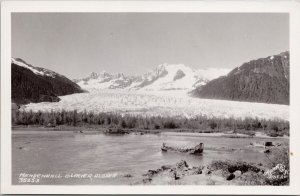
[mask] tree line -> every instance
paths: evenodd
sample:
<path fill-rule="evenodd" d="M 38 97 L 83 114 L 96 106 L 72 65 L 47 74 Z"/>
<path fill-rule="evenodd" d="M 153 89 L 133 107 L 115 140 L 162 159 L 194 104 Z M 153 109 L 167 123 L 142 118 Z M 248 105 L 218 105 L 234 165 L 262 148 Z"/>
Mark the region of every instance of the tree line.
<path fill-rule="evenodd" d="M 271 130 L 277 132 L 289 130 L 289 122 L 282 120 L 269 120 L 254 118 L 246 118 L 242 119 L 230 118 L 210 118 L 206 116 L 198 116 L 193 118 L 177 117 L 147 116 L 130 115 L 128 114 L 123 115 L 116 113 L 107 113 L 77 112 L 77 110 L 71 111 L 64 111 L 66 110 L 58 111 L 44 112 L 40 111 L 36 112 L 30 111 L 21 111 L 17 110 L 12 112 L 12 125 L 30 125 L 53 126 L 64 125 L 73 126 L 96 125 L 104 127 L 128 129 L 143 129 L 147 130 L 158 129 L 196 129 L 220 131 L 225 129 L 253 131 L 262 129 L 265 130 Z"/>

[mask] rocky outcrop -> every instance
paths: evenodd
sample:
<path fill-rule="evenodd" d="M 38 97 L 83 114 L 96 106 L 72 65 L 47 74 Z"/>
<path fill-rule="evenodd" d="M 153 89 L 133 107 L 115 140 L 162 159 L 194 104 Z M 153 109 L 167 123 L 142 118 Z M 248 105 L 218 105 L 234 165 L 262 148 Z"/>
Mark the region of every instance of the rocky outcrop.
<path fill-rule="evenodd" d="M 223 185 L 242 185 L 247 183 L 252 180 L 253 180 L 253 176 L 258 176 L 262 179 L 264 178 L 263 175 L 264 169 L 258 165 L 242 162 L 216 161 L 208 165 L 204 166 L 191 166 L 184 160 L 182 160 L 174 165 L 166 165 L 159 168 L 155 170 L 148 170 L 148 172 L 143 175 L 143 178 L 140 184 L 151 184 L 156 185 L 169 184 L 189 184 L 218 185 L 216 184 Z M 261 182 L 253 182 L 259 186 Z"/>
<path fill-rule="evenodd" d="M 227 76 L 223 76 L 213 80 L 191 92 L 192 96 L 204 98 L 231 100 L 240 101 L 259 102 L 279 104 L 289 104 L 289 90 L 290 86 L 289 77 L 289 52 L 284 52 L 277 55 L 266 57 L 268 58 L 262 58 L 248 62 L 232 70 Z"/>
<path fill-rule="evenodd" d="M 144 177 L 143 181 L 144 183 L 148 183 L 152 181 L 152 179 L 157 177 L 166 176 L 172 180 L 178 180 L 182 178 L 183 176 L 192 175 L 202 174 L 202 167 L 189 167 L 189 166 L 185 160 L 181 160 L 180 162 L 176 163 L 176 166 L 164 165 L 160 168 L 155 170 L 148 170 L 148 172 L 143 175 Z"/>
<path fill-rule="evenodd" d="M 180 79 L 184 77 L 185 75 L 185 73 L 181 70 L 179 69 L 176 73 L 176 74 L 173 79 L 173 81 L 179 80 Z"/>

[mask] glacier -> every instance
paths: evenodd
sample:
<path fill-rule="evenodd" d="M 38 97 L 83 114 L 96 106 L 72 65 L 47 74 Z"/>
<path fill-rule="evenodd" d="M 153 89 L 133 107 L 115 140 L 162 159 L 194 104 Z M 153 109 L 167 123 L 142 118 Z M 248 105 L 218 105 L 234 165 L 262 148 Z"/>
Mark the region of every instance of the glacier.
<path fill-rule="evenodd" d="M 107 112 L 122 114 L 138 115 L 145 116 L 183 117 L 190 118 L 203 115 L 211 118 L 215 117 L 222 118 L 246 118 L 271 119 L 289 120 L 289 105 L 283 105 L 233 101 L 206 99 L 202 99 L 190 97 L 187 95 L 187 91 L 178 90 L 168 91 L 130 91 L 122 89 L 95 89 L 87 93 L 82 93 L 63 96 L 58 97 L 62 100 L 58 102 L 47 103 L 49 102 L 33 103 L 21 106 L 21 110 L 38 112 L 36 111 L 59 111 L 63 110 L 70 111 L 74 110 L 92 112 L 96 113 Z"/>

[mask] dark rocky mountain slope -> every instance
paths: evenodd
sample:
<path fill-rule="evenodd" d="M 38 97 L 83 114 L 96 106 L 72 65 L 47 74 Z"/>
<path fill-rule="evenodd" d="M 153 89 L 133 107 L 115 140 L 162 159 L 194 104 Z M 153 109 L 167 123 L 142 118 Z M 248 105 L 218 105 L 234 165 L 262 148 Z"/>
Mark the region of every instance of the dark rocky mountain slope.
<path fill-rule="evenodd" d="M 15 58 L 17 59 L 12 58 L 11 69 L 11 93 L 12 102 L 19 104 L 26 104 L 31 102 L 35 103 L 40 102 L 56 102 L 60 100 L 58 96 L 66 95 L 75 93 L 79 93 L 84 92 L 78 85 L 67 78 L 66 77 L 47 69 L 35 67 L 27 63 L 21 59 Z"/>
<path fill-rule="evenodd" d="M 270 56 L 266 58 L 262 58 L 248 62 L 234 69 L 226 76 L 220 77 L 209 82 L 205 85 L 195 89 L 190 93 L 194 96 L 203 98 L 218 99 L 242 101 L 257 102 L 280 104 L 289 104 L 289 67 L 289 52 L 287 51 L 274 56 Z"/>

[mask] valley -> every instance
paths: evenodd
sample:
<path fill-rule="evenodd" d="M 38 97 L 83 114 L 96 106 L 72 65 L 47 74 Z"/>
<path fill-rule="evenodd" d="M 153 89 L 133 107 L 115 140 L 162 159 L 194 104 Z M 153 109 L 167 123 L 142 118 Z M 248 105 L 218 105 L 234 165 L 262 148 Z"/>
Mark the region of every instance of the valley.
<path fill-rule="evenodd" d="M 70 80 L 60 74 L 41 68 L 32 66 L 19 59 L 13 59 L 12 65 L 14 78 L 12 100 L 17 102 L 12 111 L 13 184 L 28 184 L 23 180 L 29 175 L 47 176 L 52 174 L 59 177 L 52 179 L 39 179 L 36 184 L 44 184 L 151 185 L 182 185 L 186 184 L 219 185 L 285 185 L 289 183 L 289 175 L 281 180 L 270 180 L 263 174 L 281 162 L 289 167 L 288 151 L 290 131 L 289 120 L 289 75 L 287 53 L 253 61 L 233 70 L 219 69 L 194 70 L 182 64 L 175 65 L 163 64 L 141 76 L 125 76 L 124 74 L 92 73 L 86 78 Z M 182 149 L 204 143 L 204 150 L 199 156 L 175 152 L 163 152 L 161 147 L 165 142 L 174 146 L 174 149 Z M 86 178 L 74 178 L 69 176 L 94 176 Z M 37 84 L 33 84 L 33 79 L 40 80 Z M 271 147 L 265 146 L 271 143 Z"/>

